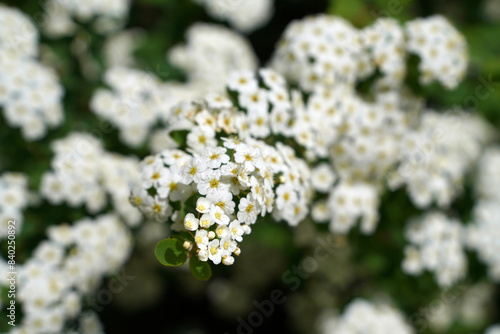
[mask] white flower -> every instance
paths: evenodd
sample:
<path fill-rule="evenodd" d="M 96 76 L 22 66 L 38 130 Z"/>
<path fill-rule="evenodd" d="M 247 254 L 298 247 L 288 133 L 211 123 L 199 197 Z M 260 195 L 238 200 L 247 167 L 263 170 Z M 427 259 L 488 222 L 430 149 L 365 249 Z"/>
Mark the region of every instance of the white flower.
<path fill-rule="evenodd" d="M 225 214 L 229 215 L 234 213 L 235 206 L 235 202 L 232 201 L 232 194 L 228 191 L 223 191 L 219 192 L 213 193 L 207 196 L 207 198 L 212 204 L 221 208 L 225 213 Z"/>
<path fill-rule="evenodd" d="M 197 230 L 199 225 L 199 221 L 192 213 L 188 213 L 185 217 L 184 222 L 184 226 L 187 230 L 192 231 L 193 231 Z"/>
<path fill-rule="evenodd" d="M 208 246 L 208 242 L 207 244 L 207 249 L 199 249 L 197 255 L 198 253 L 198 256 L 199 260 L 204 262 L 208 261 L 209 257 Z"/>
<path fill-rule="evenodd" d="M 200 227 L 205 228 L 205 229 L 208 228 L 214 224 L 215 222 L 214 218 L 212 218 L 211 214 L 207 213 L 205 213 L 200 217 L 199 221 Z"/>
<path fill-rule="evenodd" d="M 325 193 L 329 191 L 333 184 L 335 180 L 335 176 L 333 171 L 331 167 L 325 163 L 320 164 L 312 170 L 311 181 L 312 185 L 317 191 Z"/>
<path fill-rule="evenodd" d="M 297 194 L 294 189 L 293 186 L 288 183 L 284 184 L 282 184 L 277 187 L 276 192 L 277 197 L 276 202 L 276 207 L 280 210 L 284 210 L 286 206 L 287 207 L 293 204 L 297 201 Z"/>
<path fill-rule="evenodd" d="M 226 153 L 227 149 L 223 147 L 210 147 L 203 151 L 202 156 L 207 159 L 206 160 L 209 167 L 214 169 L 218 168 L 223 164 L 227 164 L 229 161 L 229 157 Z"/>
<path fill-rule="evenodd" d="M 211 128 L 205 126 L 201 127 L 200 125 L 196 127 L 192 128 L 190 132 L 187 137 L 187 145 L 195 151 L 197 152 L 201 152 L 207 147 L 214 147 L 217 145 L 217 141 L 215 137 L 215 131 Z"/>
<path fill-rule="evenodd" d="M 258 84 L 253 72 L 245 70 L 246 71 L 241 71 L 233 72 L 230 76 L 228 82 L 228 86 L 231 90 L 242 93 L 251 93 L 256 91 L 258 87 Z"/>
<path fill-rule="evenodd" d="M 248 195 L 248 196 L 241 199 L 238 208 L 238 212 L 237 217 L 239 221 L 245 223 L 249 224 L 253 224 L 257 220 L 257 216 L 260 211 L 260 207 L 251 194 Z"/>
<path fill-rule="evenodd" d="M 158 186 L 161 181 L 166 182 L 170 181 L 170 171 L 161 164 L 159 162 L 154 164 L 150 165 L 142 170 L 142 180 L 143 187 L 147 189 L 153 186 Z"/>
<path fill-rule="evenodd" d="M 224 255 L 222 259 L 222 263 L 227 266 L 233 265 L 234 263 L 234 257 L 229 255 Z"/>
<path fill-rule="evenodd" d="M 201 250 L 206 250 L 208 247 L 209 242 L 208 233 L 206 230 L 197 230 L 195 234 L 195 239 L 194 237 L 197 247 Z"/>
<path fill-rule="evenodd" d="M 241 242 L 242 240 L 242 236 L 244 233 L 244 231 L 240 224 L 241 223 L 237 220 L 233 220 L 229 225 L 229 230 L 231 234 L 231 237 L 238 242 Z"/>
<path fill-rule="evenodd" d="M 198 192 L 202 195 L 214 194 L 220 192 L 224 192 L 228 191 L 229 186 L 221 181 L 221 174 L 220 170 L 209 170 L 204 172 L 202 176 L 202 180 L 197 185 Z"/>
<path fill-rule="evenodd" d="M 216 229 L 216 233 L 219 238 L 224 238 L 230 234 L 230 232 L 227 225 L 218 225 Z"/>
<path fill-rule="evenodd" d="M 196 206 L 196 210 L 201 213 L 208 213 L 210 210 L 210 205 L 213 203 L 204 197 L 200 197 L 197 199 Z"/>
<path fill-rule="evenodd" d="M 218 206 L 216 206 L 212 204 L 211 207 L 210 212 L 210 216 L 217 224 L 224 225 L 228 225 L 230 220 L 223 210 L 223 209 Z"/>
<path fill-rule="evenodd" d="M 246 145 L 241 145 L 236 147 L 234 157 L 236 163 L 243 164 L 245 170 L 249 172 L 253 172 L 257 168 L 259 169 L 264 167 L 264 163 L 261 156 L 259 149 Z"/>
<path fill-rule="evenodd" d="M 220 263 L 222 258 L 222 250 L 219 246 L 219 239 L 214 239 L 209 243 L 208 250 L 208 256 L 211 261 L 216 265 Z"/>
<path fill-rule="evenodd" d="M 202 173 L 206 171 L 208 167 L 205 159 L 198 158 L 194 158 L 189 160 L 187 164 L 182 167 L 181 172 L 181 177 L 180 182 L 187 185 L 194 181 L 196 183 L 200 182 Z"/>

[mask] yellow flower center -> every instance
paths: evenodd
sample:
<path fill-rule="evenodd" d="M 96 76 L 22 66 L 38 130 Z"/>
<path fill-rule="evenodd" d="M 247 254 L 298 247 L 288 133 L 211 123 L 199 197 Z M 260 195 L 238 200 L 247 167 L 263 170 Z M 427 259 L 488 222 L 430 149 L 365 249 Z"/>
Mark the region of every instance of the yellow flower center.
<path fill-rule="evenodd" d="M 153 211 L 157 213 L 160 213 L 162 211 L 162 207 L 158 204 L 154 204 L 153 207 Z"/>

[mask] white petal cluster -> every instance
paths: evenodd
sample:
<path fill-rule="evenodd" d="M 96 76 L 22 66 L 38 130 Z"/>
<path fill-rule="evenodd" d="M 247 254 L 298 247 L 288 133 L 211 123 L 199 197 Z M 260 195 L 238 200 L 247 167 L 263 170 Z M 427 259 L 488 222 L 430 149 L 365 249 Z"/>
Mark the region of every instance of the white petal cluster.
<path fill-rule="evenodd" d="M 421 116 L 420 125 L 414 130 L 409 130 L 402 139 L 401 160 L 399 167 L 389 178 L 389 186 L 393 189 L 406 184 L 408 192 L 414 204 L 421 208 L 428 208 L 434 201 L 439 207 L 446 208 L 456 196 L 462 192 L 462 187 L 465 174 L 470 170 L 482 152 L 482 148 L 491 138 L 491 130 L 485 122 L 476 116 L 471 115 L 464 112 L 458 113 L 451 111 L 441 114 L 428 110 Z"/>
<path fill-rule="evenodd" d="M 217 19 L 226 21 L 234 28 L 245 33 L 249 33 L 263 26 L 271 19 L 273 12 L 273 0 L 194 0 L 206 8 L 208 14 Z"/>
<path fill-rule="evenodd" d="M 352 183 L 344 181 L 338 184 L 330 193 L 327 203 L 328 209 L 328 214 L 330 221 L 330 231 L 344 234 L 349 232 L 354 226 L 359 218 L 361 219 L 360 228 L 362 233 L 367 234 L 373 233 L 379 218 L 378 210 L 379 202 L 379 194 L 376 187 L 368 183 Z"/>
<path fill-rule="evenodd" d="M 0 32 L 0 50 L 7 53 L 9 56 L 21 58 L 36 57 L 38 54 L 38 32 L 31 20 L 19 10 L 2 4 L 0 4 L 0 25 L 2 28 Z"/>
<path fill-rule="evenodd" d="M 362 29 L 361 34 L 364 47 L 368 49 L 370 54 L 371 62 L 375 64 L 383 75 L 382 81 L 387 85 L 392 87 L 401 85 L 403 79 L 406 72 L 405 35 L 403 29 L 395 19 L 386 18 L 376 19 L 372 26 Z"/>
<path fill-rule="evenodd" d="M 275 147 L 255 139 L 267 135 L 262 131 L 270 132 L 268 121 L 272 90 L 259 86 L 258 78 L 251 72 L 243 71 L 234 73 L 228 86 L 246 109 L 238 110 L 227 96 L 210 94 L 201 101 L 181 103 L 172 110 L 176 118 L 171 120 L 173 129 L 187 131 L 186 138 L 187 150 L 171 149 L 145 159 L 142 163 L 142 187 L 132 192 L 131 203 L 137 206 L 147 217 L 162 222 L 170 219 L 175 222 L 179 216 L 175 208 L 182 207 L 189 198 L 196 197 L 196 211 L 187 213 L 183 219 L 184 229 L 194 232 L 198 255 L 204 262 L 208 259 L 215 263 L 232 264 L 232 256 L 242 235 L 250 233 L 250 226 L 256 222 L 258 217 L 272 212 L 274 220 L 284 220 L 294 227 L 307 215 L 310 196 L 310 169 L 304 161 L 296 157 L 294 149 L 278 142 Z M 283 93 L 283 104 L 287 93 L 282 89 L 281 84 L 269 83 L 267 73 L 280 83 L 283 79 L 274 73 L 264 71 L 260 79 Z"/>
<path fill-rule="evenodd" d="M 438 285 L 442 287 L 448 287 L 455 283 L 466 275 L 467 266 L 467 262 L 463 246 L 463 239 L 464 229 L 461 223 L 457 220 L 447 218 L 443 213 L 437 212 L 428 212 L 424 216 L 413 220 L 407 225 L 405 233 L 406 238 L 410 243 L 405 249 L 405 257 L 402 264 L 403 271 L 411 275 L 419 275 L 425 270 L 433 272 Z"/>
<path fill-rule="evenodd" d="M 468 226 L 467 235 L 468 245 L 477 252 L 479 259 L 488 266 L 490 278 L 496 282 L 500 281 L 500 246 L 498 242 L 500 235 L 500 189 L 498 186 L 500 183 L 500 148 L 494 147 L 486 150 L 479 162 L 479 166 L 478 175 L 476 179 L 476 191 L 478 195 L 478 201 L 474 208 L 473 223 Z"/>
<path fill-rule="evenodd" d="M 170 107 L 167 98 L 164 85 L 156 76 L 151 73 L 122 67 L 115 67 L 107 71 L 103 79 L 113 90 L 103 89 L 98 89 L 94 94 L 91 101 L 91 109 L 98 115 L 109 121 L 119 129 L 120 138 L 124 143 L 135 147 L 143 143 L 151 127 L 158 121 L 159 113 L 166 108 Z"/>
<path fill-rule="evenodd" d="M 401 84 L 406 72 L 406 52 L 417 54 L 421 59 L 419 69 L 422 73 L 421 80 L 425 85 L 436 79 L 449 89 L 455 87 L 465 74 L 467 59 L 467 52 L 464 38 L 457 31 L 444 17 L 438 16 L 408 22 L 404 29 L 393 19 L 379 18 L 369 27 L 359 30 L 340 17 L 317 15 L 293 22 L 286 30 L 271 61 L 271 66 L 306 91 L 311 91 L 320 86 L 343 85 L 353 86 L 356 82 L 369 76 L 378 68 L 382 76 L 380 83 L 393 88 Z"/>
<path fill-rule="evenodd" d="M 391 306 L 384 304 L 377 304 L 361 299 L 355 299 L 348 305 L 341 316 L 335 316 L 326 318 L 321 324 L 321 334 L 352 334 L 356 333 L 371 334 L 387 333 L 410 334 L 415 333 L 414 329 L 408 325 L 403 314 L 398 310 Z"/>
<path fill-rule="evenodd" d="M 437 80 L 447 88 L 454 88 L 458 85 L 465 74 L 468 60 L 466 43 L 465 39 L 445 17 L 439 15 L 435 15 L 426 18 L 418 19 L 408 22 L 406 25 L 408 40 L 407 49 L 409 52 L 417 54 L 420 58 L 419 69 L 421 73 L 420 81 L 424 84 Z"/>
<path fill-rule="evenodd" d="M 172 107 L 184 100 L 192 100 L 208 92 L 223 92 L 231 71 L 240 69 L 255 70 L 257 63 L 256 59 L 247 41 L 240 36 L 225 28 L 214 25 L 204 24 L 196 24 L 188 30 L 186 44 L 174 47 L 169 54 L 170 61 L 187 72 L 188 79 L 187 83 L 171 82 L 162 82 L 154 73 L 123 67 L 110 68 L 105 74 L 104 80 L 111 89 L 98 89 L 94 94 L 91 101 L 91 109 L 97 114 L 118 128 L 121 140 L 128 146 L 136 147 L 144 143 L 153 131 L 157 123 L 164 122 L 168 124 L 175 123 L 178 117 Z M 153 151 L 158 152 L 167 147 L 173 147 L 167 132 L 159 130 L 151 136 L 151 144 Z"/>
<path fill-rule="evenodd" d="M 25 175 L 18 173 L 8 173 L 0 174 L 0 239 L 5 239 L 8 235 L 9 225 L 9 221 L 15 220 L 15 225 L 13 225 L 17 234 L 21 230 L 23 222 L 23 210 L 28 204 L 29 193 L 28 190 L 28 180 Z"/>
<path fill-rule="evenodd" d="M 139 162 L 135 158 L 122 156 L 105 151 L 99 141 L 94 137 L 88 134 L 75 132 L 71 134 L 66 138 L 53 142 L 53 148 L 55 155 L 52 161 L 52 170 L 43 174 L 40 192 L 51 204 L 56 205 L 64 202 L 73 207 L 78 207 L 84 205 L 89 212 L 94 214 L 102 211 L 108 203 L 107 195 L 110 195 L 112 207 L 130 226 L 135 226 L 140 222 L 141 216 L 128 202 L 128 194 L 132 186 L 138 181 L 139 171 Z"/>
<path fill-rule="evenodd" d="M 369 60 L 369 55 L 363 47 L 361 35 L 359 31 L 347 21 L 339 17 L 323 15 L 318 15 L 292 22 L 286 29 L 271 62 L 271 67 L 284 75 L 292 82 L 297 82 L 305 91 L 310 91 L 317 87 L 325 85 L 340 84 L 352 85 L 357 79 L 365 77 L 374 69 Z"/>
<path fill-rule="evenodd" d="M 61 101 L 63 93 L 62 88 L 55 73 L 50 69 L 39 63 L 36 59 L 38 55 L 38 33 L 32 22 L 18 10 L 0 4 L 0 24 L 2 28 L 0 34 L 0 104 L 7 122 L 11 127 L 20 127 L 24 138 L 28 140 L 36 140 L 42 138 L 47 133 L 47 128 L 59 125 L 63 120 Z"/>
<path fill-rule="evenodd" d="M 77 29 L 77 23 L 75 19 L 79 21 L 86 22 L 95 19 L 95 28 L 97 32 L 106 32 L 120 26 L 127 17 L 130 5 L 130 0 L 106 0 L 108 1 L 92 0 L 81 1 L 75 0 L 48 0 L 45 4 L 45 14 L 43 24 L 44 29 L 46 33 L 53 37 L 59 37 L 71 35 Z"/>
<path fill-rule="evenodd" d="M 103 48 L 104 55 L 106 64 L 108 68 L 119 67 L 131 67 L 137 64 L 136 63 L 133 54 L 136 49 L 143 40 L 144 36 L 144 32 L 139 29 L 127 29 L 119 32 L 106 38 Z"/>
<path fill-rule="evenodd" d="M 482 200 L 500 203 L 500 176 L 499 172 L 500 168 L 500 147 L 496 146 L 497 147 L 491 147 L 485 150 L 479 161 L 477 175 L 475 185 L 477 196 Z"/>
<path fill-rule="evenodd" d="M 199 258 L 203 261 L 211 260 L 215 264 L 223 263 L 230 266 L 234 260 L 232 254 L 239 254 L 238 242 L 242 241 L 242 236 L 251 232 L 251 226 L 262 216 L 272 212 L 274 219 L 287 221 L 291 225 L 295 225 L 307 215 L 307 200 L 305 190 L 301 183 L 302 176 L 297 169 L 301 161 L 290 155 L 293 151 L 282 144 L 276 149 L 260 141 L 248 139 L 242 141 L 224 138 L 224 146 L 206 145 L 197 147 L 198 142 L 192 146 L 192 154 L 177 150 L 167 150 L 158 155 L 149 157 L 143 161 L 142 171 L 142 187 L 133 191 L 130 199 L 148 218 L 163 222 L 170 220 L 175 222 L 180 213 L 172 211 L 176 207 L 182 207 L 189 198 L 196 203 L 193 211 L 186 214 L 182 221 L 177 221 L 184 229 L 193 233 Z M 276 177 L 279 173 L 285 179 L 275 188 Z M 196 126 L 190 133 L 205 136 Z M 280 163 L 272 162 L 274 158 Z"/>
<path fill-rule="evenodd" d="M 84 298 L 94 292 L 100 285 L 104 277 L 110 275 L 123 266 L 132 249 L 132 241 L 129 229 L 122 224 L 115 215 L 104 215 L 93 219 L 85 218 L 76 222 L 72 225 L 51 226 L 48 231 L 49 239 L 41 242 L 34 250 L 33 257 L 23 264 L 18 266 L 17 299 L 22 305 L 23 318 L 21 323 L 15 327 L 21 333 L 62 333 L 66 322 L 77 318 L 85 302 Z"/>
<path fill-rule="evenodd" d="M 238 34 L 221 26 L 203 23 L 196 23 L 189 28 L 186 34 L 186 43 L 178 45 L 169 50 L 168 54 L 168 58 L 171 63 L 185 71 L 188 77 L 188 81 L 191 85 L 202 86 L 199 88 L 207 90 L 210 89 L 211 92 L 222 91 L 230 73 L 235 70 L 249 70 L 254 71 L 257 67 L 257 61 L 249 42 L 244 38 Z"/>

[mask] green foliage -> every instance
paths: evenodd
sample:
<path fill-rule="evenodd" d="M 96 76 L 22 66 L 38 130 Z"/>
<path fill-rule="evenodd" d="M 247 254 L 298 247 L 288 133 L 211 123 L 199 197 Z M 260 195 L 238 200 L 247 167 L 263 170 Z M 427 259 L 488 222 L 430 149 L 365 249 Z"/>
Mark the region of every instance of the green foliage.
<path fill-rule="evenodd" d="M 199 260 L 197 256 L 192 256 L 190 259 L 189 264 L 190 270 L 194 277 L 199 280 L 204 281 L 209 280 L 212 274 L 211 269 L 211 268 L 208 262 L 204 262 Z"/>
<path fill-rule="evenodd" d="M 155 255 L 161 264 L 167 266 L 176 267 L 181 265 L 186 262 L 187 258 L 187 251 L 183 247 L 182 241 L 176 238 L 170 237 L 172 238 L 165 239 L 159 242 L 156 246 L 155 251 Z"/>

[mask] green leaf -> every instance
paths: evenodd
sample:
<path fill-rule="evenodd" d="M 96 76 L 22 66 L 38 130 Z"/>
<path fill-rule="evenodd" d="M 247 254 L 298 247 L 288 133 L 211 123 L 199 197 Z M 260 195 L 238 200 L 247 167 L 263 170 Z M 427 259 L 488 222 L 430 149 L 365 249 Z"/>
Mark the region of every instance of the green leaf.
<path fill-rule="evenodd" d="M 180 211 L 180 217 L 181 221 L 184 221 L 184 217 L 189 213 L 197 214 L 196 213 L 196 204 L 198 197 L 199 199 L 199 193 L 195 193 L 189 197 L 183 204 Z"/>
<path fill-rule="evenodd" d="M 182 265 L 187 259 L 187 251 L 183 247 L 183 243 L 178 239 L 170 237 L 172 238 L 165 239 L 159 242 L 156 246 L 155 250 L 155 254 L 160 263 L 166 266 L 172 266 L 174 267 Z"/>
<path fill-rule="evenodd" d="M 211 268 L 208 262 L 204 262 L 199 260 L 197 256 L 192 256 L 190 259 L 189 267 L 194 277 L 199 280 L 204 281 L 208 280 L 211 276 Z"/>
<path fill-rule="evenodd" d="M 188 130 L 174 130 L 169 133 L 170 136 L 179 146 L 184 147 L 186 144 L 187 140 L 187 136 L 189 132 Z"/>

